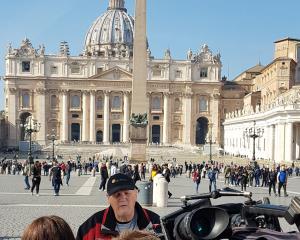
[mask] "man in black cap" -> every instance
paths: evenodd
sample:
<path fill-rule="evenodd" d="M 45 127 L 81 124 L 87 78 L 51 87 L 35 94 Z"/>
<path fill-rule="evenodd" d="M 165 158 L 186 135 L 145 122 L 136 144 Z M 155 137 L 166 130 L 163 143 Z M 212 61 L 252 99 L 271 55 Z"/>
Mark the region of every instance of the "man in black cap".
<path fill-rule="evenodd" d="M 133 180 L 129 176 L 119 173 L 110 177 L 107 186 L 107 194 L 108 202 L 110 206 L 107 208 L 94 214 L 79 227 L 76 239 L 81 240 L 110 239 L 119 235 L 121 232 L 129 230 L 142 230 L 154 233 L 160 233 L 161 230 L 160 225 L 160 216 L 149 210 L 142 208 L 140 204 L 137 201 L 138 190 Z"/>

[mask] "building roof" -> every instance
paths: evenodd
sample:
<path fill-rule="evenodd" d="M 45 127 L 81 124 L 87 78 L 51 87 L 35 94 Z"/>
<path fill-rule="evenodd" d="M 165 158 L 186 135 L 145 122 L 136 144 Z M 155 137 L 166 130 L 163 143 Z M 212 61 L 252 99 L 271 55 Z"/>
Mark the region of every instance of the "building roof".
<path fill-rule="evenodd" d="M 286 38 L 280 39 L 274 42 L 274 43 L 278 43 L 284 41 L 295 41 L 300 42 L 300 39 L 292 38 L 288 37 Z"/>
<path fill-rule="evenodd" d="M 262 70 L 266 67 L 260 64 L 262 63 L 258 63 L 258 64 L 246 70 L 233 79 L 233 81 L 235 81 L 244 74 L 247 73 L 254 73 L 258 75 L 261 74 Z"/>

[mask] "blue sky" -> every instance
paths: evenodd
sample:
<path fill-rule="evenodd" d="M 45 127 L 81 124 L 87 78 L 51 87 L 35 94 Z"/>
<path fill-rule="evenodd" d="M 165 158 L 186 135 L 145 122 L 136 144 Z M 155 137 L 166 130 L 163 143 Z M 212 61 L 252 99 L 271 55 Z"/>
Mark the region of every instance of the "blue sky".
<path fill-rule="evenodd" d="M 288 0 L 284 1 L 272 0 L 186 0 L 148 0 L 148 40 L 153 56 L 160 59 L 168 47 L 174 59 L 184 59 L 189 48 L 196 52 L 205 42 L 214 53 L 220 52 L 223 65 L 222 75 L 226 75 L 231 79 L 243 71 L 258 63 L 267 64 L 272 61 L 274 49 L 273 41 L 287 37 L 300 38 L 299 18 L 300 0 Z M 85 34 L 94 20 L 105 11 L 108 5 L 108 0 L 1 0 L 0 7 L 1 11 L 0 20 L 0 76 L 4 76 L 4 58 L 8 43 L 11 42 L 14 48 L 18 47 L 26 35 L 37 49 L 40 44 L 45 44 L 47 54 L 54 54 L 58 52 L 60 42 L 64 40 L 69 42 L 71 55 L 79 55 L 83 48 Z M 133 16 L 134 0 L 125 0 L 128 11 Z M 3 89 L 3 81 L 0 81 L 0 111 L 4 104 Z"/>

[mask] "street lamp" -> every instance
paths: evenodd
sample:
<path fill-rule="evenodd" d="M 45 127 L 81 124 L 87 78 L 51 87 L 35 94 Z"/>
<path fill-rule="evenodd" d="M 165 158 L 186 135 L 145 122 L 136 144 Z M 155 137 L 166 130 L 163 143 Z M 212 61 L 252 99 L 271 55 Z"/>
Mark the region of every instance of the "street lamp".
<path fill-rule="evenodd" d="M 48 140 L 49 138 L 52 142 L 52 161 L 55 161 L 55 148 L 54 150 L 55 144 L 55 140 L 57 140 L 57 135 L 55 133 L 55 129 L 52 129 L 51 132 L 51 134 L 47 134 Z"/>
<path fill-rule="evenodd" d="M 25 127 L 24 128 L 26 135 L 27 136 L 29 137 L 29 148 L 28 157 L 30 172 L 31 174 L 31 165 L 34 163 L 32 155 L 32 133 L 35 133 L 39 131 L 41 126 L 41 124 L 37 122 L 38 121 L 32 118 L 34 117 L 30 116 L 29 116 L 24 124 L 20 124 L 21 127 Z"/>
<path fill-rule="evenodd" d="M 260 128 L 256 128 L 256 121 L 253 121 L 253 127 L 247 128 L 244 130 L 244 136 L 250 138 L 254 139 L 253 140 L 253 152 L 252 161 L 254 162 L 256 161 L 255 150 L 255 139 L 258 138 L 262 137 L 264 132 L 264 129 Z"/>
<path fill-rule="evenodd" d="M 207 126 L 209 126 L 209 134 L 208 139 L 210 140 L 205 142 L 209 143 L 210 148 L 209 149 L 209 160 L 211 164 L 212 162 L 212 145 L 214 142 L 212 140 L 212 131 L 213 123 L 211 123 Z"/>

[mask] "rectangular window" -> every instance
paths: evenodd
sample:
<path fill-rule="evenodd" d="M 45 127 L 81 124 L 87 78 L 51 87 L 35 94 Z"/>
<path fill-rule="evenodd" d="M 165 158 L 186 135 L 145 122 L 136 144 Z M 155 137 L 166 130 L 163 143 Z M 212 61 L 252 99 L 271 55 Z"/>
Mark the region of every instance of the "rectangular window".
<path fill-rule="evenodd" d="M 30 61 L 23 61 L 22 64 L 22 72 L 30 72 Z"/>
<path fill-rule="evenodd" d="M 97 68 L 97 74 L 99 74 L 103 72 L 103 68 Z"/>
<path fill-rule="evenodd" d="M 71 74 L 79 74 L 80 72 L 80 66 L 72 66 L 71 69 Z"/>
<path fill-rule="evenodd" d="M 58 67 L 56 66 L 51 66 L 51 74 L 58 74 Z"/>
<path fill-rule="evenodd" d="M 208 69 L 206 68 L 201 68 L 200 71 L 200 78 L 206 78 L 208 75 Z"/>
<path fill-rule="evenodd" d="M 207 111 L 208 110 L 208 106 L 207 99 L 206 99 L 203 97 L 201 97 L 199 103 L 199 111 L 202 112 Z"/>
<path fill-rule="evenodd" d="M 79 118 L 79 115 L 77 114 L 72 114 L 72 118 Z"/>
<path fill-rule="evenodd" d="M 160 118 L 160 116 L 153 116 L 153 120 L 159 120 Z"/>
<path fill-rule="evenodd" d="M 161 69 L 153 69 L 153 76 L 156 77 L 161 77 L 162 73 Z"/>
<path fill-rule="evenodd" d="M 97 119 L 102 119 L 102 115 L 97 115 Z"/>
<path fill-rule="evenodd" d="M 180 70 L 176 70 L 175 74 L 175 78 L 182 78 L 182 71 Z"/>

